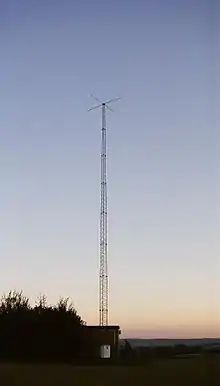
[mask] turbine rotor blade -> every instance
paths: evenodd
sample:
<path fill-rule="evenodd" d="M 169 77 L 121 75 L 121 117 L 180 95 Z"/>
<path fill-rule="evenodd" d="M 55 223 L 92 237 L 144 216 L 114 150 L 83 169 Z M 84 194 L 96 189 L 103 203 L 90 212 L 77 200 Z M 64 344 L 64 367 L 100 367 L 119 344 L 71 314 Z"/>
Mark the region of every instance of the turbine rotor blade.
<path fill-rule="evenodd" d="M 106 102 L 104 103 L 106 104 L 110 103 L 115 102 L 121 99 L 119 96 L 118 98 L 116 98 L 109 100 Z"/>
<path fill-rule="evenodd" d="M 107 107 L 110 111 L 114 112 L 114 110 L 107 105 L 105 103 L 106 109 Z"/>
<path fill-rule="evenodd" d="M 102 103 L 102 101 L 93 94 L 91 94 L 89 95 L 97 101 L 97 102 Z"/>
<path fill-rule="evenodd" d="M 88 111 L 90 111 L 98 108 L 102 106 L 102 104 L 101 104 L 94 106 L 88 109 Z"/>

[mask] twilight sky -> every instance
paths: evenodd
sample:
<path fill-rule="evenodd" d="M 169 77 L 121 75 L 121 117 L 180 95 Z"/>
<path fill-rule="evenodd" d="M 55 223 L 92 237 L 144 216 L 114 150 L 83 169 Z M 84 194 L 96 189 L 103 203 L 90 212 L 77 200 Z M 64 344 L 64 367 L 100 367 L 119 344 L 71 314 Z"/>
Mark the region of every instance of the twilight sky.
<path fill-rule="evenodd" d="M 129 1 L 19 0 L 0 0 L 0 153 L 1 175 L 0 206 L 0 253 L 1 271 L 0 294 L 14 288 L 21 289 L 34 300 L 40 293 L 46 293 L 49 302 L 54 302 L 61 296 L 70 296 L 83 319 L 90 323 L 98 323 L 99 193 L 100 111 L 86 112 L 95 103 L 88 96 L 92 91 L 103 100 L 119 96 L 123 99 L 114 106 L 116 112 L 108 114 L 109 241 L 110 305 L 110 322 L 120 325 L 125 336 L 142 337 L 167 337 L 220 336 L 220 248 L 219 237 L 220 149 L 219 135 L 220 114 L 218 108 L 220 93 L 220 9 L 218 0 L 143 0 Z"/>

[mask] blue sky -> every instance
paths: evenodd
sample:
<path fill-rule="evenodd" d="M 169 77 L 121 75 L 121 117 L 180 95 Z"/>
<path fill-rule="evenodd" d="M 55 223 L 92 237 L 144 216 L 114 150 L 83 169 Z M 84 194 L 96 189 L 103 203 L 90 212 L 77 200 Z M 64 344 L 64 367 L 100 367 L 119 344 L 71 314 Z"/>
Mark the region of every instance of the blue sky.
<path fill-rule="evenodd" d="M 13 288 L 22 289 L 34 300 L 42 291 L 51 303 L 61 296 L 71 296 L 81 316 L 89 323 L 98 323 L 98 278 L 100 143 L 100 111 L 86 112 L 94 103 L 88 96 L 92 91 L 103 100 L 120 95 L 122 99 L 115 107 L 115 112 L 108 115 L 109 246 L 110 302 L 110 323 L 120 323 L 124 335 L 143 337 L 164 337 L 219 336 L 220 311 L 219 306 L 220 285 L 219 240 L 219 139 L 218 132 L 220 117 L 217 108 L 220 95 L 219 88 L 219 9 L 217 1 L 193 0 L 166 1 L 159 0 L 98 2 L 61 0 L 17 1 L 10 0 L 1 2 L 0 23 L 1 60 L 0 65 L 0 159 L 1 163 L 0 224 L 1 294 Z"/>

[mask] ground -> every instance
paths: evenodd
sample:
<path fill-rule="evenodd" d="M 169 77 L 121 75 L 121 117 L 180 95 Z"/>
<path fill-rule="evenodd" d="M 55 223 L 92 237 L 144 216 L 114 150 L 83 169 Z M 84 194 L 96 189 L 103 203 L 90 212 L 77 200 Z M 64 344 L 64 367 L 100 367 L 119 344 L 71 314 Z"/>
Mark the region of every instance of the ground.
<path fill-rule="evenodd" d="M 144 366 L 119 366 L 91 367 L 87 366 L 77 367 L 69 365 L 20 365 L 0 364 L 0 385 L 5 386 L 76 386 L 110 386 L 131 385 L 140 386 L 144 385 L 155 386 L 220 386 L 220 360 L 183 359 L 183 360 L 160 361 Z"/>

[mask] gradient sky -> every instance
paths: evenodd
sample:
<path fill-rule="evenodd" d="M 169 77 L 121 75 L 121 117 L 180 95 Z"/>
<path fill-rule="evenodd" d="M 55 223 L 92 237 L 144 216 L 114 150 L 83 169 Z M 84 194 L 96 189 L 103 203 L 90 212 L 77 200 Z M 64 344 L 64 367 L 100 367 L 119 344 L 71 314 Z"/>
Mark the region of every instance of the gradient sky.
<path fill-rule="evenodd" d="M 220 89 L 220 9 L 218 0 L 149 0 L 123 1 L 25 0 L 0 0 L 0 135 L 1 188 L 0 193 L 0 253 L 1 271 L 0 294 L 14 288 L 21 289 L 32 299 L 45 292 L 49 302 L 54 302 L 61 296 L 70 296 L 83 319 L 90 323 L 98 323 L 98 293 L 100 138 L 100 111 L 86 112 L 95 102 L 88 96 L 92 91 L 103 100 L 121 95 L 122 100 L 114 106 L 115 112 L 108 115 L 109 243 L 110 304 L 110 322 L 120 325 L 125 336 L 142 337 L 195 337 L 220 335 L 220 246 L 219 241 L 220 145 L 218 132 L 220 121 L 219 105 Z"/>

